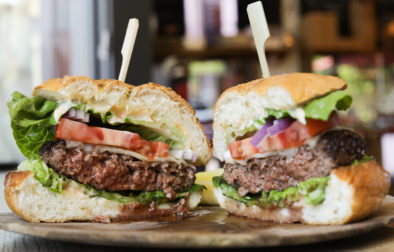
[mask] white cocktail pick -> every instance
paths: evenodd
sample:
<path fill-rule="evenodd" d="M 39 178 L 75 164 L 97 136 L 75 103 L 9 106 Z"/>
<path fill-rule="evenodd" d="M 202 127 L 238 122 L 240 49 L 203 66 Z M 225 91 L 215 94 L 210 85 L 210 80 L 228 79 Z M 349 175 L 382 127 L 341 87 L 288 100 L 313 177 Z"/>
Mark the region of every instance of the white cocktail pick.
<path fill-rule="evenodd" d="M 131 57 L 135 41 L 139 25 L 139 23 L 138 19 L 134 18 L 129 20 L 125 37 L 121 52 L 122 56 L 122 65 L 120 71 L 118 80 L 124 82 L 126 78 L 127 73 Z"/>
<path fill-rule="evenodd" d="M 266 41 L 270 36 L 270 34 L 263 7 L 262 2 L 258 1 L 247 6 L 247 11 L 255 44 L 259 59 L 260 64 L 264 78 L 270 77 L 270 74 L 266 58 L 264 45 Z"/>

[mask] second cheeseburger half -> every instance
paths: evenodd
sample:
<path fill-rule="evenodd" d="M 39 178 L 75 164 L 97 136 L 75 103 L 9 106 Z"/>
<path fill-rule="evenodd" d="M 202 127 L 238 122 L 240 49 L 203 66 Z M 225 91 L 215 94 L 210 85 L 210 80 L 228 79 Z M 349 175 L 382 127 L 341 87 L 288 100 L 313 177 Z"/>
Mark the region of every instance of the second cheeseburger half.
<path fill-rule="evenodd" d="M 236 215 L 265 220 L 284 222 L 301 222 L 311 224 L 341 224 L 356 220 L 367 216 L 379 207 L 390 186 L 390 174 L 383 169 L 370 157 L 366 155 L 366 145 L 362 136 L 353 130 L 338 126 L 337 110 L 348 110 L 353 99 L 343 91 L 348 85 L 342 80 L 335 77 L 304 73 L 292 73 L 260 79 L 236 86 L 225 91 L 216 103 L 214 110 L 214 135 L 213 140 L 214 156 L 225 162 L 223 176 L 213 177 L 214 193 L 221 207 Z"/>
<path fill-rule="evenodd" d="M 67 76 L 62 79 L 52 79 L 35 88 L 32 97 L 27 97 L 15 91 L 13 98 L 8 104 L 13 132 L 18 147 L 28 159 L 19 166 L 17 171 L 11 172 L 7 175 L 5 183 L 5 199 L 12 210 L 26 220 L 37 222 L 92 221 L 112 221 L 129 220 L 187 213 L 198 205 L 203 187 L 195 184 L 195 165 L 204 165 L 211 157 L 210 145 L 190 105 L 170 89 L 152 83 L 139 86 L 132 86 L 116 80 L 95 80 L 85 77 L 71 77 Z"/>

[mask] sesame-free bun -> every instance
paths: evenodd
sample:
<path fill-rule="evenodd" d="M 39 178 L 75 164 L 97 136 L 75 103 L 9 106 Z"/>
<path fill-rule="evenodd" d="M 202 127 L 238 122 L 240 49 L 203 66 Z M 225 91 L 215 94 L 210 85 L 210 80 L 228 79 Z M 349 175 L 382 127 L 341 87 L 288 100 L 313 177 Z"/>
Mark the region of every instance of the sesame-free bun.
<path fill-rule="evenodd" d="M 370 161 L 354 165 L 342 167 L 332 170 L 328 184 L 325 193 L 325 200 L 320 205 L 313 205 L 305 204 L 304 199 L 301 199 L 290 207 L 280 208 L 261 208 L 254 205 L 248 206 L 231 198 L 224 196 L 219 188 L 214 189 L 215 196 L 220 206 L 229 212 L 236 215 L 267 221 L 284 222 L 282 223 L 300 222 L 308 224 L 319 224 L 330 225 L 343 224 L 365 218 L 378 209 L 389 189 L 390 185 L 390 174 L 382 168 L 374 161 Z"/>
<path fill-rule="evenodd" d="M 213 126 L 213 143 L 214 147 L 213 151 L 215 156 L 222 161 L 225 159 L 223 155 L 228 149 L 228 143 L 233 142 L 237 136 L 244 134 L 241 130 L 243 124 L 248 121 L 254 119 L 263 115 L 266 108 L 281 109 L 287 109 L 294 108 L 311 100 L 325 95 L 333 91 L 345 89 L 347 85 L 344 81 L 336 77 L 330 76 L 324 76 L 308 73 L 293 73 L 274 76 L 267 78 L 259 79 L 243 84 L 238 85 L 228 89 L 220 96 L 215 105 L 213 112 L 214 125 Z"/>
<path fill-rule="evenodd" d="M 155 209 L 149 209 L 149 206 L 141 205 L 137 203 L 123 204 L 100 197 L 91 197 L 84 193 L 83 187 L 70 180 L 63 187 L 62 193 L 60 194 L 51 191 L 45 187 L 34 177 L 34 173 L 30 171 L 12 171 L 7 174 L 4 184 L 5 188 L 4 192 L 6 201 L 10 209 L 16 214 L 28 221 L 33 222 L 57 222 L 80 221 L 92 221 L 105 222 L 131 220 L 136 220 L 166 216 L 170 216 L 176 214 L 177 205 L 166 203 L 158 204 Z M 186 202 L 186 207 L 190 210 L 195 209 L 201 200 L 202 191 L 192 193 L 185 198 Z"/>
<path fill-rule="evenodd" d="M 114 114 L 110 121 L 112 123 L 123 123 L 126 118 L 145 124 L 150 127 L 164 133 L 174 139 L 183 142 L 185 149 L 190 149 L 197 153 L 198 158 L 194 165 L 204 165 L 211 159 L 211 147 L 201 125 L 195 116 L 195 112 L 189 104 L 172 90 L 168 88 L 152 83 L 136 86 L 126 84 L 120 81 L 106 79 L 98 80 L 94 80 L 87 77 L 78 76 L 74 77 L 66 76 L 63 79 L 51 79 L 36 87 L 33 92 L 33 96 L 40 96 L 61 102 L 84 103 L 95 112 L 104 113 L 110 111 Z"/>

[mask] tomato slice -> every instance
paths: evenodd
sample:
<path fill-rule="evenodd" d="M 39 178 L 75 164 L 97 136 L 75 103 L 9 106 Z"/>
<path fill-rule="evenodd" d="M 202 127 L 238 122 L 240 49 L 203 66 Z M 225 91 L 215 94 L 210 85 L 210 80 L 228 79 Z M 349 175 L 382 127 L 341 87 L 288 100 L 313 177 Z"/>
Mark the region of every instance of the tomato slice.
<path fill-rule="evenodd" d="M 240 141 L 236 141 L 229 144 L 229 150 L 231 155 L 233 159 L 245 159 L 249 156 L 255 154 L 259 152 L 260 151 L 256 148 L 250 143 L 251 137 L 249 138 L 247 138 Z"/>
<path fill-rule="evenodd" d="M 260 143 L 256 148 L 250 143 L 251 137 L 244 139 L 240 141 L 236 141 L 229 144 L 229 148 L 231 155 L 233 159 L 245 159 L 250 156 L 257 153 L 262 153 L 272 151 L 282 150 L 295 147 L 298 147 L 304 144 L 309 138 L 314 136 L 326 130 L 338 125 L 338 119 L 336 113 L 333 113 L 330 117 L 328 121 L 317 120 L 313 119 L 307 119 L 306 125 L 304 125 L 298 121 L 294 121 L 287 129 L 280 133 L 276 135 L 272 136 L 266 136 Z"/>
<path fill-rule="evenodd" d="M 90 144 L 113 146 L 133 151 L 145 156 L 150 159 L 157 157 L 168 157 L 169 145 L 163 142 L 149 141 L 143 139 L 137 134 L 131 132 L 97 127 L 88 126 L 84 123 L 62 118 L 57 126 L 56 131 L 55 138 L 60 139 L 77 141 Z"/>

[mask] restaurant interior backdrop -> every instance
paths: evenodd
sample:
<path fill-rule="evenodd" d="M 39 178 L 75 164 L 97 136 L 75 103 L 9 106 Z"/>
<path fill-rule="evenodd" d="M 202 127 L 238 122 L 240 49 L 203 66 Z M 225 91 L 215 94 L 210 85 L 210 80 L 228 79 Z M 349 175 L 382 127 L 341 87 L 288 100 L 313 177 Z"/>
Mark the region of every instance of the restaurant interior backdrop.
<path fill-rule="evenodd" d="M 139 18 L 140 25 L 126 82 L 136 85 L 153 81 L 172 88 L 191 103 L 205 127 L 207 134 L 211 136 L 212 106 L 222 91 L 230 86 L 262 77 L 246 12 L 246 5 L 254 1 L 244 0 L 87 0 L 0 0 L 0 95 L 1 99 L 0 114 L 0 163 L 3 168 L 13 167 L 23 159 L 13 140 L 6 104 L 13 90 L 17 90 L 28 95 L 32 92 L 32 88 L 47 79 L 67 75 L 84 75 L 94 78 L 117 78 L 121 63 L 121 48 L 129 18 Z M 353 95 L 354 103 L 349 113 L 341 116 L 343 123 L 359 130 L 366 136 L 370 151 L 382 165 L 394 175 L 394 0 L 337 0 L 325 1 L 303 0 L 262 0 L 272 36 L 265 45 L 271 74 L 277 74 L 301 71 L 337 75 L 349 83 L 348 92 Z M 214 160 L 209 164 L 210 168 L 218 166 L 218 162 Z"/>

